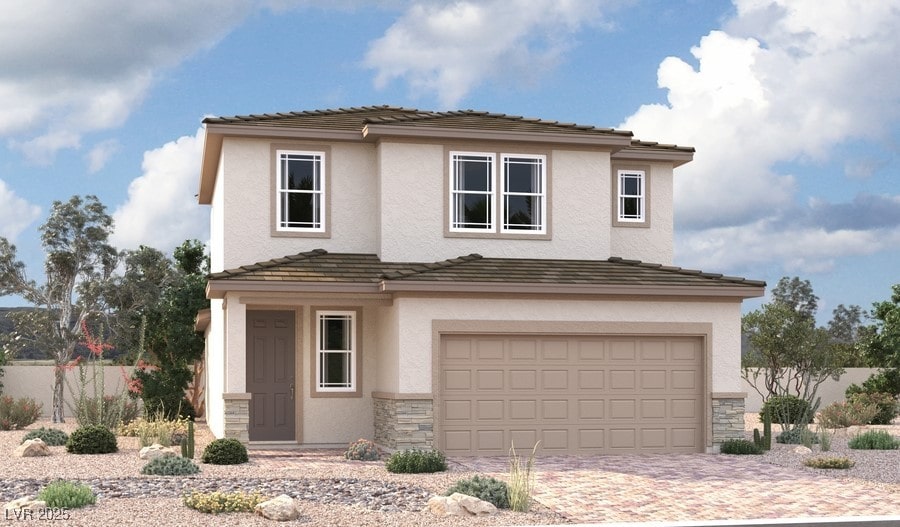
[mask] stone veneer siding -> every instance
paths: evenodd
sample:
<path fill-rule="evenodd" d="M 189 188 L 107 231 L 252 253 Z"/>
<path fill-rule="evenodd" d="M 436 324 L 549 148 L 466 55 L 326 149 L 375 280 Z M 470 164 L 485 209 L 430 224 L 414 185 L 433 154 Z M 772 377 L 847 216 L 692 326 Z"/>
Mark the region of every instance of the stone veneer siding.
<path fill-rule="evenodd" d="M 719 445 L 726 440 L 735 439 L 744 439 L 744 422 L 745 402 L 745 398 L 714 398 L 712 401 L 712 427 L 713 445 Z"/>
<path fill-rule="evenodd" d="M 250 419 L 249 412 L 251 394 L 247 393 L 227 393 L 223 395 L 225 411 L 224 426 L 224 437 L 237 439 L 244 444 L 249 444 L 249 423 Z"/>
<path fill-rule="evenodd" d="M 397 450 L 414 448 L 425 449 L 430 449 L 434 447 L 433 426 L 433 401 L 429 399 L 406 399 L 394 397 L 381 397 L 374 395 L 375 443 L 388 448 Z"/>

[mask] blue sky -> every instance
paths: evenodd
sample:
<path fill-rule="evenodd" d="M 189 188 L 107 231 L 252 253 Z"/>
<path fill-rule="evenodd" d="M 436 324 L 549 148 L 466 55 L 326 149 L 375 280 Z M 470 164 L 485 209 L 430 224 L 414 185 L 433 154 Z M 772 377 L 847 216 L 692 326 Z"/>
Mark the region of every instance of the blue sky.
<path fill-rule="evenodd" d="M 145 244 L 169 251 L 185 238 L 208 238 L 208 209 L 195 204 L 203 117 L 382 104 L 437 110 L 468 108 L 633 130 L 637 138 L 697 147 L 696 160 L 676 171 L 676 265 L 774 282 L 786 275 L 810 279 L 819 297 L 822 321 L 838 303 L 869 306 L 889 297 L 891 284 L 900 283 L 900 72 L 895 63 L 900 51 L 900 1 L 799 0 L 613 1 L 502 0 L 431 2 L 397 0 L 381 2 L 272 0 L 255 2 L 223 0 L 131 2 L 91 0 L 75 3 L 38 1 L 0 4 L 0 235 L 15 243 L 32 279 L 43 280 L 38 230 L 53 202 L 78 194 L 97 194 L 117 219 L 113 243 L 122 250 Z M 18 305 L 18 298 L 4 297 L 0 305 Z"/>

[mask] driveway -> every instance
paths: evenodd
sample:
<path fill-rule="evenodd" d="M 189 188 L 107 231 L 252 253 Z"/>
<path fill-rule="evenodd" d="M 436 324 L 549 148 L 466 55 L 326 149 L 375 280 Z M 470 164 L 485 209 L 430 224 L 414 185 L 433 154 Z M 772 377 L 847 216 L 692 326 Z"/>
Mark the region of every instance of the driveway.
<path fill-rule="evenodd" d="M 856 479 L 830 477 L 816 472 L 786 468 L 766 463 L 753 456 L 735 456 L 700 454 L 656 455 L 569 457 L 542 457 L 535 460 L 536 478 L 534 496 L 538 502 L 577 523 L 708 520 L 889 515 L 900 514 L 900 486 L 875 484 Z M 453 461 L 471 469 L 500 477 L 509 473 L 505 458 L 454 458 Z"/>

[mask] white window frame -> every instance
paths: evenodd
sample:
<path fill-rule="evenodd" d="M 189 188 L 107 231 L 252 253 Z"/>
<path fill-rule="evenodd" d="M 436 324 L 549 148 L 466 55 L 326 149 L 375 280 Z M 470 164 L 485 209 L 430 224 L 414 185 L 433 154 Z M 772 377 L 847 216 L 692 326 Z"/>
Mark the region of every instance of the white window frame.
<path fill-rule="evenodd" d="M 545 155 L 525 154 L 501 154 L 501 161 L 502 170 L 501 179 L 501 204 L 500 208 L 501 226 L 501 233 L 508 234 L 545 234 L 547 230 L 546 210 L 547 183 L 546 168 L 547 164 Z M 511 159 L 520 159 L 528 159 L 540 167 L 538 178 L 538 192 L 523 193 L 508 191 L 508 175 L 507 168 Z M 538 208 L 535 217 L 537 228 L 524 229 L 508 228 L 507 217 L 508 212 L 507 201 L 508 196 L 531 196 L 537 198 Z"/>
<path fill-rule="evenodd" d="M 320 151 L 311 151 L 279 149 L 275 152 L 277 157 L 276 170 L 276 230 L 283 232 L 326 232 L 326 221 L 327 215 L 325 153 Z M 317 163 L 317 175 L 315 183 L 319 186 L 310 190 L 284 189 L 283 166 L 290 156 L 308 157 Z M 306 194 L 314 194 L 313 205 L 317 210 L 318 216 L 318 224 L 308 227 L 289 226 L 284 209 L 284 196 L 291 193 Z"/>
<path fill-rule="evenodd" d="M 617 170 L 617 221 L 629 223 L 643 223 L 646 219 L 646 196 L 647 192 L 646 177 L 645 170 L 623 169 Z M 639 194 L 624 194 L 624 181 L 627 179 L 637 179 L 640 185 Z M 631 216 L 624 213 L 625 208 L 624 203 L 626 199 L 637 199 L 638 203 L 637 216 Z"/>
<path fill-rule="evenodd" d="M 450 218 L 449 231 L 454 232 L 479 233 L 491 233 L 496 232 L 497 217 L 496 194 L 496 157 L 495 153 L 478 152 L 450 151 L 449 204 Z M 490 163 L 488 182 L 489 188 L 485 191 L 470 191 L 457 189 L 459 180 L 457 169 L 460 157 L 469 157 L 480 158 Z M 466 223 L 462 221 L 461 212 L 457 206 L 457 196 L 466 194 L 485 195 L 490 209 L 485 228 L 474 228 L 459 226 Z"/>
<path fill-rule="evenodd" d="M 322 310 L 316 312 L 315 343 L 316 347 L 315 382 L 315 391 L 321 393 L 352 393 L 357 391 L 357 376 L 358 328 L 356 311 L 336 310 Z M 322 324 L 325 317 L 337 317 L 349 320 L 350 333 L 348 350 L 333 350 L 323 349 L 323 343 Z M 330 353 L 342 353 L 347 355 L 346 362 L 349 370 L 345 384 L 341 386 L 325 386 L 323 382 L 323 356 Z"/>

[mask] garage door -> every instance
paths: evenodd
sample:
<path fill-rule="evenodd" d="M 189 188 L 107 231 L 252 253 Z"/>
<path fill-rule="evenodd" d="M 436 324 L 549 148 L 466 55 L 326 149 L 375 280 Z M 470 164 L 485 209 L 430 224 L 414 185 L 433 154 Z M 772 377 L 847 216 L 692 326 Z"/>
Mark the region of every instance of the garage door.
<path fill-rule="evenodd" d="M 511 336 L 446 335 L 441 338 L 438 446 L 449 455 L 507 455 L 511 443 L 520 451 L 529 451 L 538 440 L 540 454 L 599 454 L 703 451 L 703 376 L 701 339 L 684 337 Z"/>

